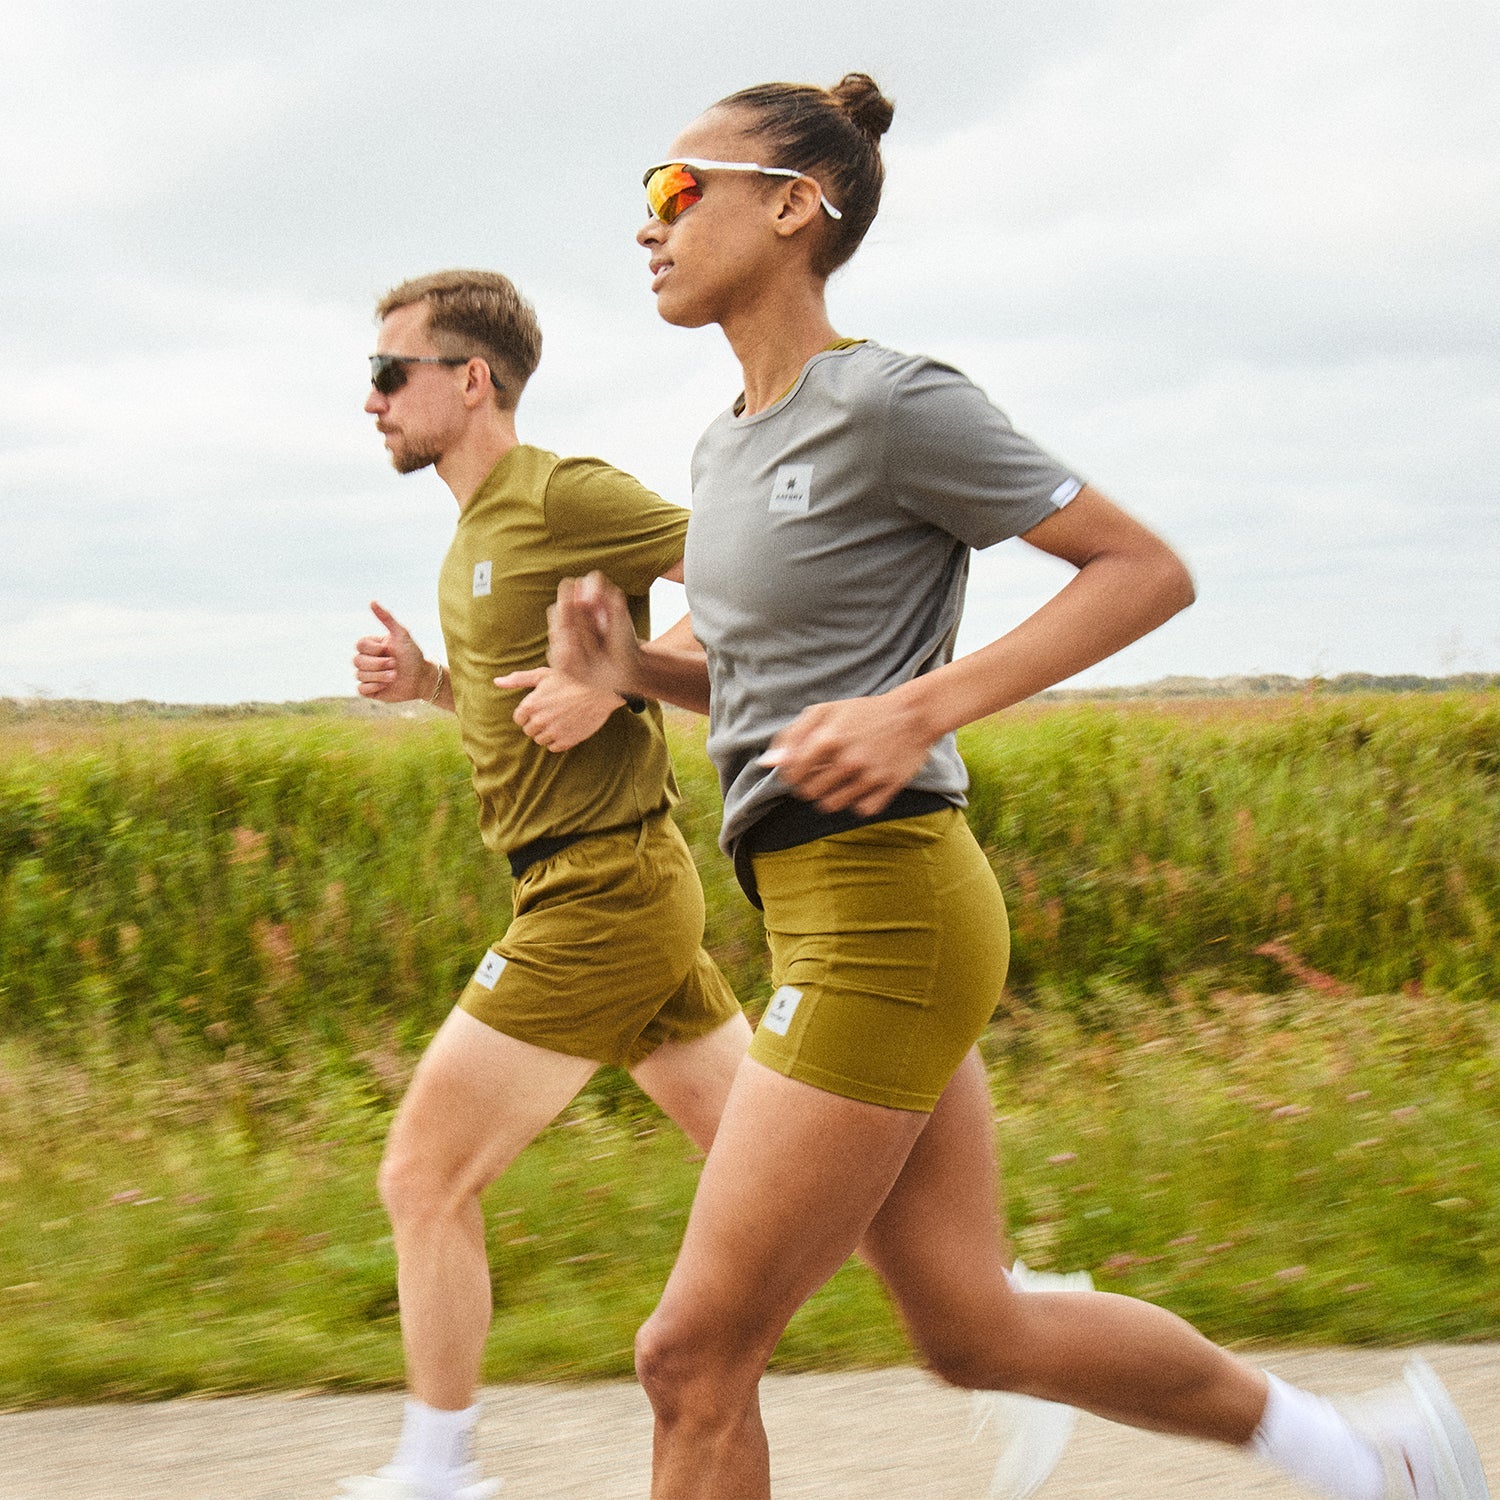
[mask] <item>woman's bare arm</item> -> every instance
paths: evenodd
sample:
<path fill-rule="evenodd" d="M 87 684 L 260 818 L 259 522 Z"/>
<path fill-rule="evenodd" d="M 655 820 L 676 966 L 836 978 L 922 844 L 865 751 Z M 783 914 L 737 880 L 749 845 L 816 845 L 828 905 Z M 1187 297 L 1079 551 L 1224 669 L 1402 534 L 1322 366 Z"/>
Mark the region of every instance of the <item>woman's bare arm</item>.
<path fill-rule="evenodd" d="M 1005 636 L 974 652 L 879 696 L 813 705 L 777 736 L 763 761 L 776 767 L 797 793 L 829 811 L 850 807 L 867 816 L 878 811 L 919 771 L 932 745 L 947 732 L 1008 707 L 1104 659 L 1154 629 L 1194 600 L 1189 572 L 1169 545 L 1087 485 L 1070 503 L 1025 534 L 1027 543 L 1073 564 L 1079 570 L 1060 592 Z"/>

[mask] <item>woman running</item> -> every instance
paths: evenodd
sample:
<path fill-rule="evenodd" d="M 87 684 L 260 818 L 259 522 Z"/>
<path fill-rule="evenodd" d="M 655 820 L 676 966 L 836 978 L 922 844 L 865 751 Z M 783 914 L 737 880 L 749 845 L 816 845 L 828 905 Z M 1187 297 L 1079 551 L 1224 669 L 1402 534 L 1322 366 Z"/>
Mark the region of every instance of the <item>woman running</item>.
<path fill-rule="evenodd" d="M 1141 1427 L 1247 1447 L 1318 1490 L 1348 1500 L 1478 1500 L 1487 1493 L 1476 1449 L 1437 1380 L 1423 1364 L 1354 1417 L 1229 1355 L 1170 1313 L 1129 1297 L 1078 1291 L 1015 1292 L 996 1219 L 990 1096 L 975 1044 L 1001 992 L 1009 955 L 1005 912 L 995 880 L 962 815 L 966 777 L 952 732 L 1079 672 L 1158 626 L 1192 601 L 1190 576 L 1167 545 L 1014 429 L 965 377 L 941 363 L 837 335 L 825 308 L 826 278 L 854 253 L 877 211 L 884 173 L 878 148 L 893 111 L 869 77 L 851 73 L 832 89 L 773 83 L 730 95 L 688 126 L 645 180 L 652 218 L 640 232 L 661 317 L 680 327 L 720 326 L 743 367 L 743 396 L 708 428 L 695 453 L 685 581 L 700 654 L 638 643 L 622 601 L 598 575 L 560 589 L 552 661 L 572 677 L 711 713 L 709 744 L 724 790 L 723 845 L 765 918 L 776 988 L 736 1078 L 663 1299 L 637 1338 L 637 1369 L 655 1410 L 655 1500 L 763 1500 L 769 1493 L 768 1448 L 757 1405 L 757 1383 L 791 1315 L 858 1248 L 887 1282 L 920 1353 L 939 1377 L 969 1388 L 1022 1393 Z M 969 656 L 952 659 L 970 551 L 1015 535 L 1076 568 L 1070 583 L 1018 628 Z M 1026 1494 L 1045 1476 L 1031 1473 L 1008 1490 Z"/>

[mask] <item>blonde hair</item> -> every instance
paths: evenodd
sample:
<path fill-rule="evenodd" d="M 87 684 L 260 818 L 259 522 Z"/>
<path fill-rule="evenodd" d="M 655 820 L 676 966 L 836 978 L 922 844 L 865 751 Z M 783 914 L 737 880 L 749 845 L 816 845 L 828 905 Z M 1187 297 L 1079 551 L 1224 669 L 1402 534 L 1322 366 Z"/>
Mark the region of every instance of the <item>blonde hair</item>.
<path fill-rule="evenodd" d="M 376 313 L 381 320 L 400 307 L 423 303 L 427 309 L 428 330 L 442 355 L 453 358 L 483 358 L 504 388 L 495 392 L 496 403 L 503 409 L 514 409 L 524 387 L 540 361 L 542 340 L 541 330 L 534 311 L 509 278 L 498 272 L 479 270 L 444 270 L 408 280 L 391 289 L 378 301 Z"/>

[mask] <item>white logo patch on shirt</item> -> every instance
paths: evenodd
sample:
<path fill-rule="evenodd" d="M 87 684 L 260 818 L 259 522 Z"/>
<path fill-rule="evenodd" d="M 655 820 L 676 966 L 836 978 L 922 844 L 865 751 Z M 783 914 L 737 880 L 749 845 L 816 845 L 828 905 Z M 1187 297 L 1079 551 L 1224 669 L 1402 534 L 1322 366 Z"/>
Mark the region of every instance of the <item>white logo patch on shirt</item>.
<path fill-rule="evenodd" d="M 506 960 L 494 950 L 489 950 L 473 975 L 473 981 L 488 990 L 493 990 L 498 979 L 506 966 Z"/>
<path fill-rule="evenodd" d="M 814 464 L 790 464 L 779 466 L 770 498 L 769 509 L 772 513 L 786 513 L 801 514 L 809 511 L 811 486 Z"/>
<path fill-rule="evenodd" d="M 491 592 L 492 559 L 475 563 L 473 574 L 473 597 L 489 596 Z"/>
<path fill-rule="evenodd" d="M 778 1035 L 785 1036 L 804 992 L 791 986 L 783 985 L 774 993 L 760 1023 L 767 1029 Z"/>

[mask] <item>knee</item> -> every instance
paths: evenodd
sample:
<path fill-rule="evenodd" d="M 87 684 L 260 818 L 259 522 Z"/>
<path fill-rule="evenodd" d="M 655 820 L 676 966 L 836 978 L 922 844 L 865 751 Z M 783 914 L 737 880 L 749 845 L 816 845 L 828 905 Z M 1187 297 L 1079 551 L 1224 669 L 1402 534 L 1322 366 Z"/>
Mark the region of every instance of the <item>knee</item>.
<path fill-rule="evenodd" d="M 926 1344 L 922 1349 L 926 1364 L 933 1375 L 947 1385 L 966 1390 L 1003 1390 L 1012 1388 L 1018 1378 L 1014 1362 L 1005 1357 L 1004 1351 L 994 1347 L 980 1347 L 970 1341 L 953 1340 Z"/>
<path fill-rule="evenodd" d="M 722 1337 L 716 1337 L 709 1329 L 676 1319 L 659 1307 L 639 1330 L 635 1342 L 635 1369 L 659 1422 L 712 1426 L 716 1421 L 738 1411 L 754 1394 L 765 1361 L 757 1366 L 753 1358 L 740 1358 Z"/>
<path fill-rule="evenodd" d="M 675 1335 L 668 1320 L 663 1318 L 659 1309 L 637 1331 L 634 1347 L 634 1361 L 638 1380 L 648 1397 L 657 1416 L 670 1421 L 679 1414 L 685 1390 L 690 1383 L 694 1364 L 692 1347 L 689 1341 Z"/>
<path fill-rule="evenodd" d="M 421 1177 L 417 1162 L 407 1153 L 388 1143 L 378 1169 L 376 1183 L 379 1197 L 389 1216 L 394 1219 L 404 1216 L 419 1196 Z"/>
<path fill-rule="evenodd" d="M 992 1383 L 981 1376 L 981 1366 L 993 1365 L 993 1349 L 985 1348 L 976 1329 L 946 1324 L 911 1329 L 914 1340 L 930 1373 L 947 1384 L 964 1389 L 977 1389 Z"/>
<path fill-rule="evenodd" d="M 453 1174 L 444 1171 L 430 1155 L 403 1143 L 389 1142 L 377 1173 L 377 1190 L 382 1203 L 393 1222 L 430 1219 L 454 1210 L 460 1197 Z"/>
<path fill-rule="evenodd" d="M 929 1371 L 946 1384 L 963 1389 L 1014 1390 L 1025 1384 L 1034 1355 L 1023 1310 L 1010 1297 L 982 1310 L 971 1309 L 970 1316 L 957 1320 L 941 1319 L 910 1329 Z"/>

